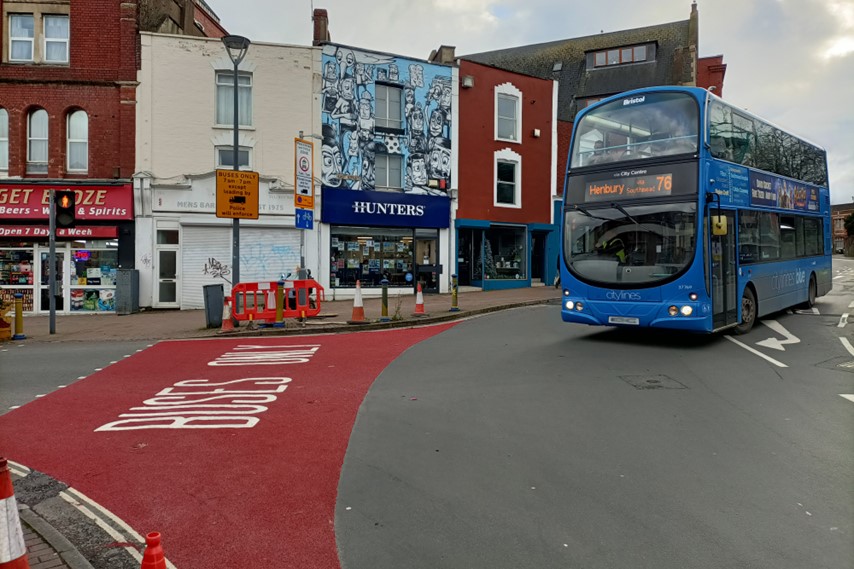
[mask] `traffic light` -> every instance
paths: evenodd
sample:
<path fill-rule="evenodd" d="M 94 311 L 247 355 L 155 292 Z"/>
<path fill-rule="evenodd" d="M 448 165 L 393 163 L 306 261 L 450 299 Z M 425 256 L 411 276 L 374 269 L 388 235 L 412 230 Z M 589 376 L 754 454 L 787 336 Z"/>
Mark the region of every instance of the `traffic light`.
<path fill-rule="evenodd" d="M 75 191 L 64 190 L 55 192 L 55 222 L 57 228 L 69 228 L 74 227 L 76 219 L 75 196 Z"/>

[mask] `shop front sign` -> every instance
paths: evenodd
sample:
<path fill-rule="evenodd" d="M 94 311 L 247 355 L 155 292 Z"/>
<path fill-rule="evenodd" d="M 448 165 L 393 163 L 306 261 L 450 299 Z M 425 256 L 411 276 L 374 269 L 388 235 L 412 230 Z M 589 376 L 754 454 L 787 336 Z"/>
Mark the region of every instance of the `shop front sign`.
<path fill-rule="evenodd" d="M 324 187 L 322 195 L 322 222 L 330 224 L 368 226 L 430 228 L 447 228 L 450 224 L 450 199 L 443 196 L 430 196 L 388 192 L 333 189 Z"/>
<path fill-rule="evenodd" d="M 133 196 L 131 184 L 105 185 L 29 184 L 21 182 L 14 183 L 0 183 L 0 219 L 49 220 L 51 190 L 75 191 L 76 201 L 76 219 L 81 220 L 95 221 L 110 220 L 133 220 Z"/>
<path fill-rule="evenodd" d="M 57 228 L 56 238 L 115 238 L 119 235 L 117 226 L 77 226 L 73 228 Z M 49 228 L 46 226 L 4 225 L 0 225 L 0 238 L 49 238 Z"/>

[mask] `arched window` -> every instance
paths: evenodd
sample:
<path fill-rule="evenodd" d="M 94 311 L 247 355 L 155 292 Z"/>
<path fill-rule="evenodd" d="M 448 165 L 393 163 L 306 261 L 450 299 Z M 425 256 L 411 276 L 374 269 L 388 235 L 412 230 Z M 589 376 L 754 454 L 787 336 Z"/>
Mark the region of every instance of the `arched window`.
<path fill-rule="evenodd" d="M 67 124 L 67 170 L 70 172 L 86 172 L 88 169 L 88 117 L 85 111 L 79 110 L 73 112 L 68 115 Z"/>
<path fill-rule="evenodd" d="M 27 173 L 47 173 L 48 151 L 48 113 L 43 109 L 38 109 L 31 112 L 28 118 L 28 138 Z"/>
<path fill-rule="evenodd" d="M 8 113 L 5 109 L 0 108 L 0 171 L 8 171 L 8 152 L 9 148 L 8 131 L 9 133 Z"/>

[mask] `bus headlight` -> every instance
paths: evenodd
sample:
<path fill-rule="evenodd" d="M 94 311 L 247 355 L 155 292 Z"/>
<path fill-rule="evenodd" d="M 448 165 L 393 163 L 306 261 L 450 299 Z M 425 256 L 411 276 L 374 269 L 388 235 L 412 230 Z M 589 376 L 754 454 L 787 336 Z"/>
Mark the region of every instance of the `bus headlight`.
<path fill-rule="evenodd" d="M 696 293 L 690 293 L 689 295 L 689 299 L 693 301 L 697 301 L 698 297 L 698 294 Z"/>
<path fill-rule="evenodd" d="M 564 296 L 568 296 L 570 295 L 570 291 L 568 289 L 564 289 L 563 294 Z"/>
<path fill-rule="evenodd" d="M 574 309 L 574 305 L 573 301 L 569 300 L 565 302 L 565 308 L 568 310 L 572 310 Z"/>
<path fill-rule="evenodd" d="M 668 312 L 670 316 L 677 316 L 679 312 L 677 307 L 675 306 L 671 306 L 668 308 Z"/>
<path fill-rule="evenodd" d="M 583 311 L 583 304 L 580 302 L 576 302 L 575 307 L 578 312 Z"/>
<path fill-rule="evenodd" d="M 682 306 L 680 311 L 683 316 L 689 316 L 693 313 L 693 309 L 691 306 L 685 305 L 686 306 Z"/>

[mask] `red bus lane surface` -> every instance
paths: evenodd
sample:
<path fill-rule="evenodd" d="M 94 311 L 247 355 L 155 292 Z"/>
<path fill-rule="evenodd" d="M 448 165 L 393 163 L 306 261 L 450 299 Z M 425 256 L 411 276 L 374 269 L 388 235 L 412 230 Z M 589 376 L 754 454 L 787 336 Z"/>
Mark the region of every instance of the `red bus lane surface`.
<path fill-rule="evenodd" d="M 454 325 L 330 336 L 166 341 L 0 417 L 3 453 L 10 459 L 43 472 L 79 490 L 121 518 L 141 534 L 159 530 L 167 557 L 180 569 L 223 567 L 288 568 L 339 568 L 333 525 L 338 478 L 357 411 L 373 380 L 405 349 Z"/>

